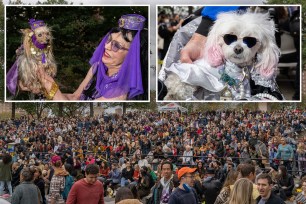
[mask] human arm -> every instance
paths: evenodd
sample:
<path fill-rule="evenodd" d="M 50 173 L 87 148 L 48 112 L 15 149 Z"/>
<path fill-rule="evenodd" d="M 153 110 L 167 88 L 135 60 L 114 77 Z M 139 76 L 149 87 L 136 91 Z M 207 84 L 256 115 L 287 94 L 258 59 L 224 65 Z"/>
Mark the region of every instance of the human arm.
<path fill-rule="evenodd" d="M 180 55 L 181 53 L 180 59 L 182 63 L 191 63 L 196 60 L 202 57 L 204 48 L 208 34 L 213 23 L 216 20 L 217 16 L 220 12 L 234 11 L 240 8 L 238 7 L 240 6 L 205 6 L 201 12 L 202 18 L 201 22 L 190 40 L 183 49 L 182 48 Z"/>
<path fill-rule="evenodd" d="M 92 67 L 91 67 L 88 72 L 86 76 L 76 91 L 72 94 L 65 94 L 60 91 L 60 89 L 57 90 L 52 100 L 78 100 L 82 92 L 91 79 L 93 75 L 92 71 Z M 41 68 L 39 68 L 38 71 L 38 77 L 41 82 L 43 87 L 47 90 L 48 94 L 51 91 L 53 83 L 55 83 L 55 80 L 50 76 Z"/>

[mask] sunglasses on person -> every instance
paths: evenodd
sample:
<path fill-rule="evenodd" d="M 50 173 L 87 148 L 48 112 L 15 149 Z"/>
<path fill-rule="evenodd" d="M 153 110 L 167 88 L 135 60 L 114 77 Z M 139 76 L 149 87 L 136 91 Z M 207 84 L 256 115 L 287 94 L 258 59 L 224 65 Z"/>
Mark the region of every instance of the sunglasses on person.
<path fill-rule="evenodd" d="M 258 40 L 256 38 L 252 37 L 247 37 L 239 38 L 235 35 L 231 34 L 226 34 L 223 36 L 224 42 L 228 45 L 229 45 L 235 42 L 239 39 L 242 39 L 243 43 L 247 45 L 249 49 L 253 47 L 257 44 Z"/>
<path fill-rule="evenodd" d="M 120 44 L 118 41 L 114 40 L 112 40 L 112 36 L 110 35 L 109 34 L 106 44 L 111 43 L 111 47 L 112 51 L 117 52 L 119 50 L 130 50 L 126 48 L 121 45 Z"/>

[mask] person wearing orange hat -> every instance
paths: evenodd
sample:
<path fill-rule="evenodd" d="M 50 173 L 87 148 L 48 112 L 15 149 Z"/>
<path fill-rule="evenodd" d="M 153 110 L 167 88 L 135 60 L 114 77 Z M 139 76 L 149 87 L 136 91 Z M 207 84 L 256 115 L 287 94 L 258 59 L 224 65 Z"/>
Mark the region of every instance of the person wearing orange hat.
<path fill-rule="evenodd" d="M 180 185 L 174 190 L 170 196 L 168 204 L 196 204 L 198 203 L 198 199 L 197 195 L 195 191 L 192 187 L 193 187 L 195 182 L 194 181 L 195 177 L 194 173 L 196 172 L 197 168 L 183 167 L 178 171 L 178 178 L 180 181 Z"/>

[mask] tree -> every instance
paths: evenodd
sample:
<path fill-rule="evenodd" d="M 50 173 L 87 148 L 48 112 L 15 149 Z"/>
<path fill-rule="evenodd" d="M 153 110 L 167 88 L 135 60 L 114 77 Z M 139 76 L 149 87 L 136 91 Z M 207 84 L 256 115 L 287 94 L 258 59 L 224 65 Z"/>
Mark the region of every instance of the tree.
<path fill-rule="evenodd" d="M 12 108 L 11 114 L 11 118 L 14 119 L 15 119 L 16 114 L 15 116 L 16 110 L 16 104 L 17 103 L 13 102 L 12 103 L 11 110 Z"/>
<path fill-rule="evenodd" d="M 34 118 L 36 115 L 36 118 L 40 119 L 41 118 L 44 111 L 48 109 L 51 109 L 52 103 L 46 103 L 40 102 L 32 103 L 28 102 L 30 103 L 18 103 L 18 107 L 24 110 Z"/>

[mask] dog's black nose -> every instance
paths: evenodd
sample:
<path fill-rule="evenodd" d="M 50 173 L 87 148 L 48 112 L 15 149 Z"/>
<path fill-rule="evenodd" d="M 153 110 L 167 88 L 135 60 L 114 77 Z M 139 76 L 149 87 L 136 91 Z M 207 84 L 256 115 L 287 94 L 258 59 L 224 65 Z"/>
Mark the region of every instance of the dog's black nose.
<path fill-rule="evenodd" d="M 234 52 L 237 54 L 241 54 L 243 52 L 243 48 L 240 46 L 238 45 L 234 47 Z"/>

